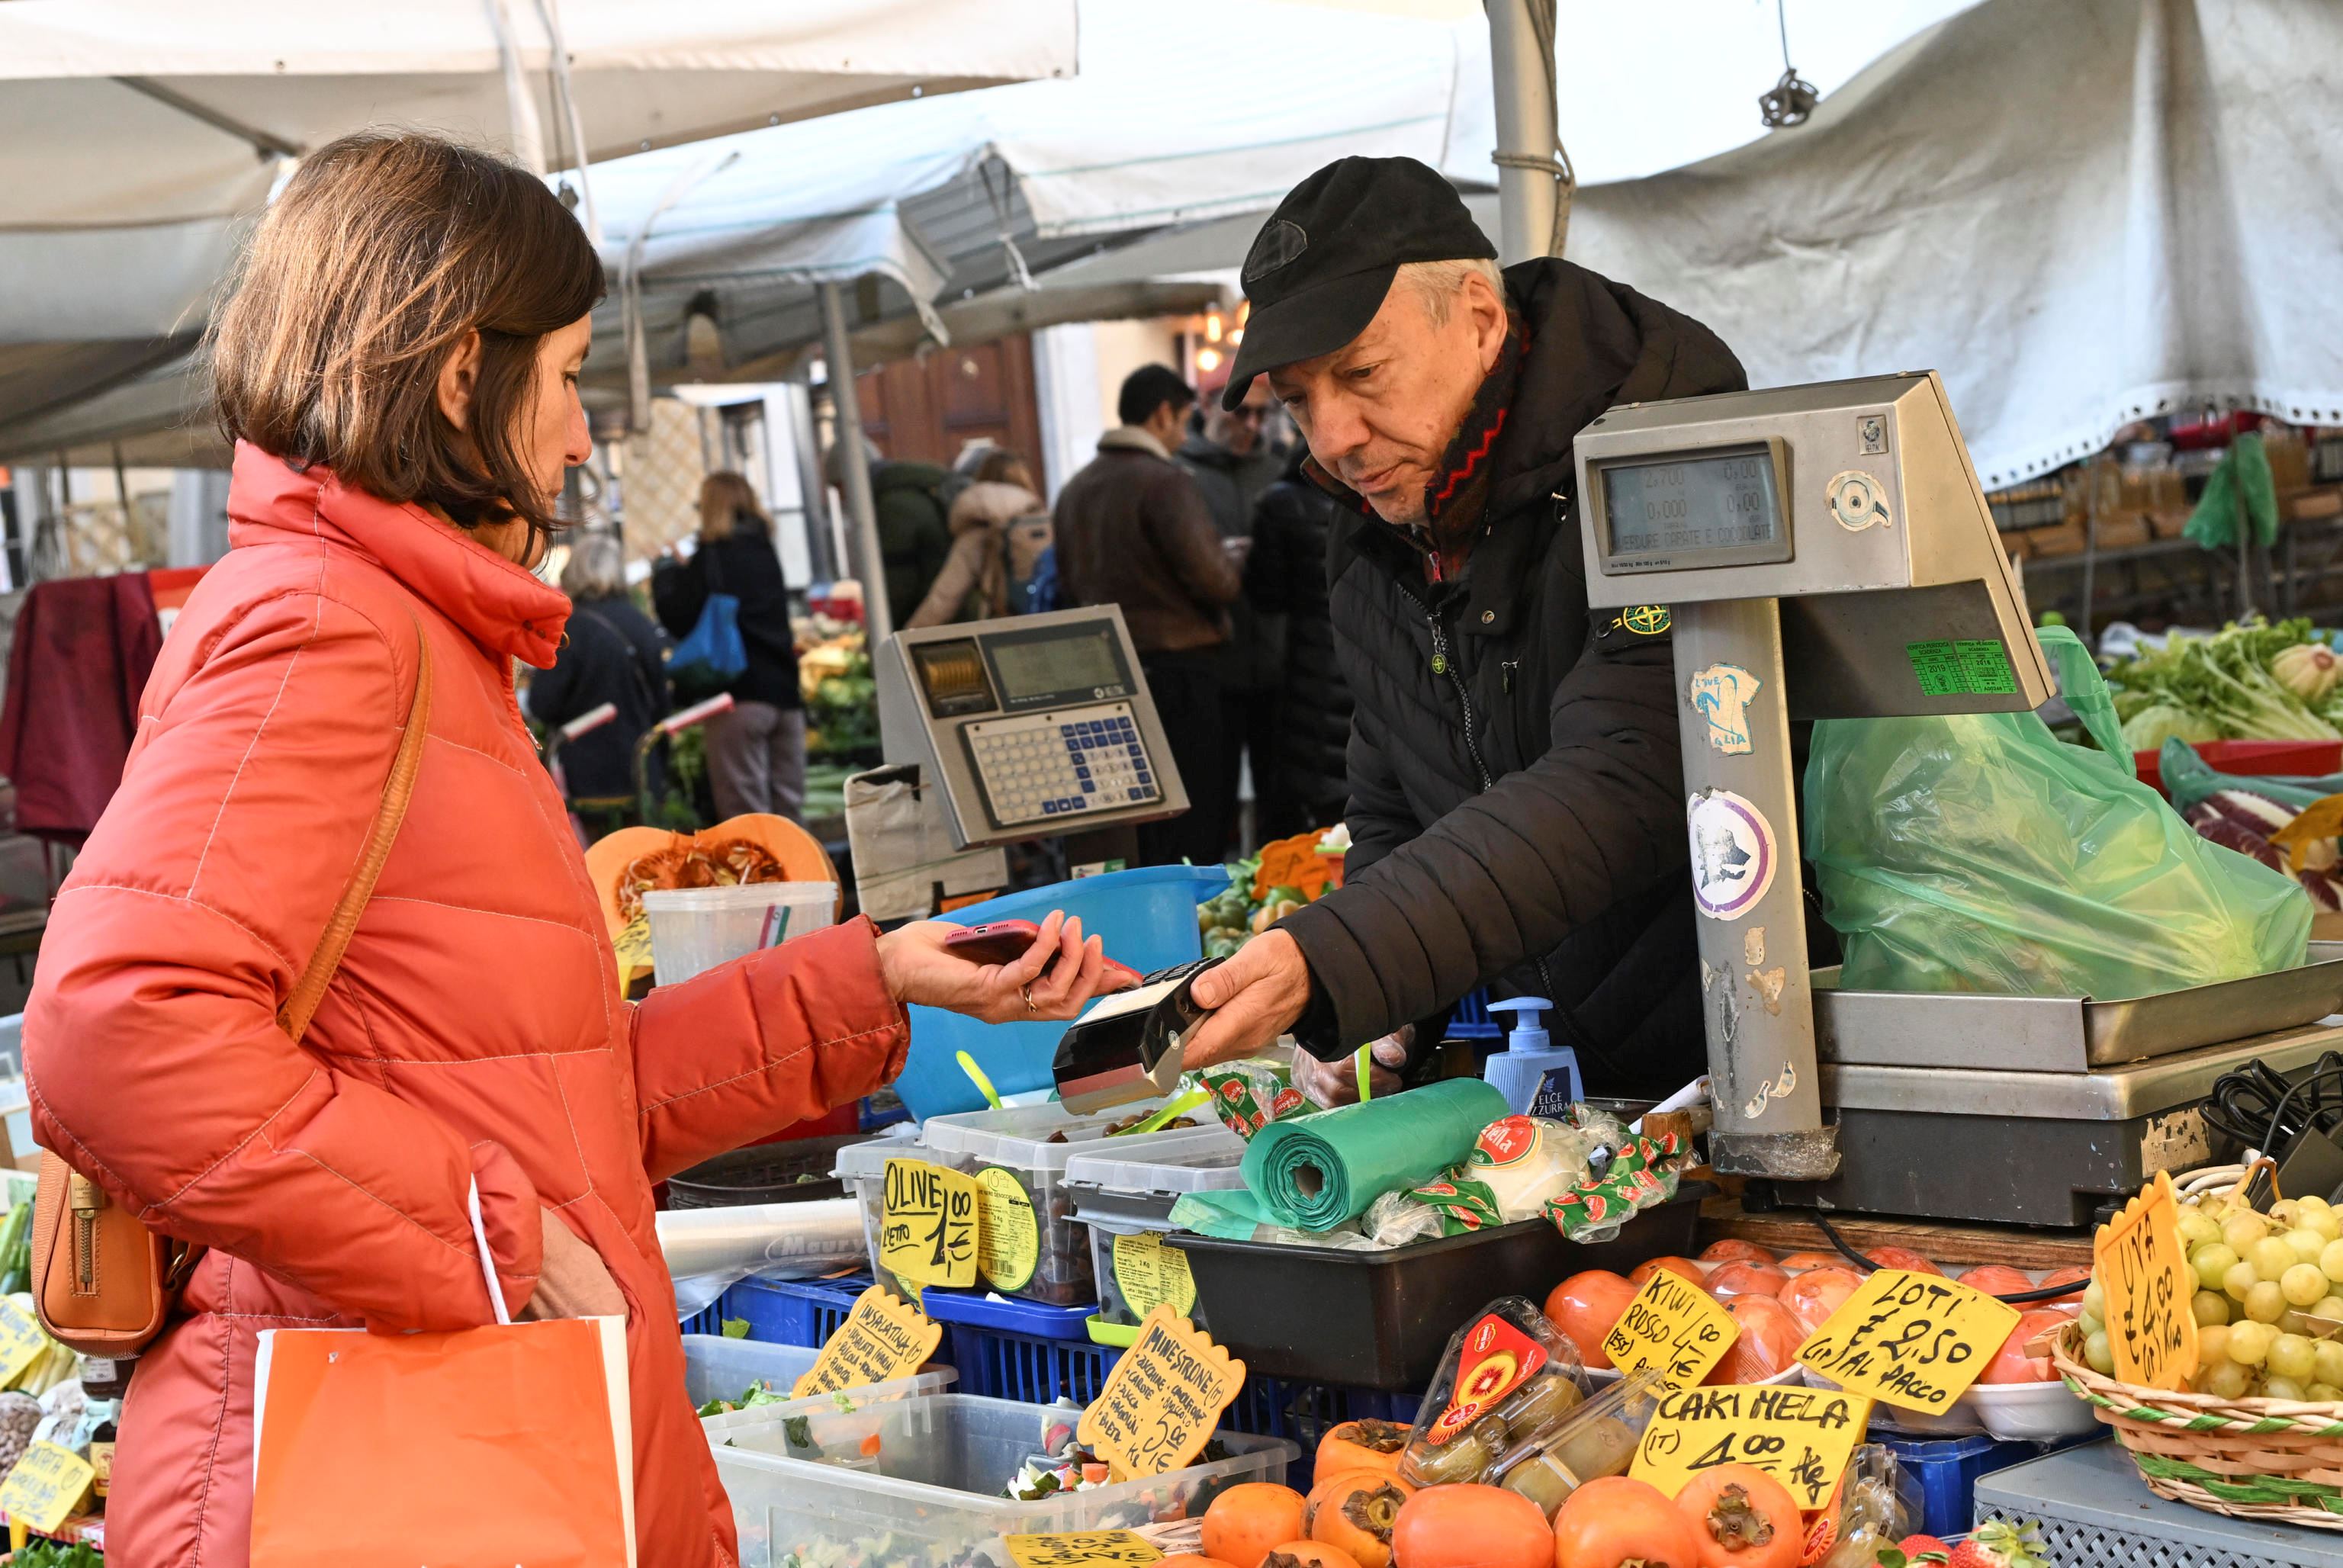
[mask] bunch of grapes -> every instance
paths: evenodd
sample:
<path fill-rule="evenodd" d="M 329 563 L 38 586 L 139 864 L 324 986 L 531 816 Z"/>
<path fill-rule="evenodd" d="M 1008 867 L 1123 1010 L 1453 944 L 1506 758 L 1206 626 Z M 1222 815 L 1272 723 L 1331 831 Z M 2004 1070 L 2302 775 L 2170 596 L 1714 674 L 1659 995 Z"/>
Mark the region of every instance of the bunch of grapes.
<path fill-rule="evenodd" d="M 2200 1360 L 2190 1387 L 2223 1398 L 2259 1397 L 2297 1401 L 2343 1402 L 2343 1338 L 2324 1338 L 2317 1319 L 2343 1326 L 2343 1214 L 2318 1197 L 2281 1201 L 2264 1214 L 2237 1196 L 2181 1206 L 2178 1231 L 2198 1285 L 2191 1308 L 2198 1328 Z M 2114 1364 L 2104 1325 L 2105 1296 L 2096 1279 L 2086 1291 L 2080 1324 L 2086 1336 L 2085 1359 L 2097 1372 L 2111 1375 Z"/>

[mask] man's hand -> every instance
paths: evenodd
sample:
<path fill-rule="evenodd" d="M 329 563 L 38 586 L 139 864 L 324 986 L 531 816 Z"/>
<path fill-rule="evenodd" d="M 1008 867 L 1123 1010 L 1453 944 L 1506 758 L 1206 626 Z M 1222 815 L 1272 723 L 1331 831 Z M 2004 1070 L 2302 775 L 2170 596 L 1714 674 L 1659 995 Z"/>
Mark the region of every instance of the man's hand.
<path fill-rule="evenodd" d="M 878 952 L 888 989 L 896 1000 L 953 1010 L 993 1024 L 1071 1019 L 1097 994 L 1122 989 L 1128 980 L 1107 980 L 1101 938 L 1084 939 L 1081 920 L 1053 910 L 1041 925 L 1035 940 L 1023 955 L 1004 964 L 980 965 L 950 951 L 944 944 L 962 928 L 942 921 L 917 921 L 879 937 Z"/>
<path fill-rule="evenodd" d="M 1324 1109 L 1357 1102 L 1359 1095 L 1356 1053 L 1331 1062 L 1322 1061 L 1297 1045 L 1292 1061 L 1292 1081 L 1307 1101 Z M 1370 1048 L 1369 1090 L 1378 1099 L 1403 1091 L 1404 1085 L 1399 1072 L 1406 1064 L 1414 1025 L 1409 1025 L 1373 1042 Z"/>
<path fill-rule="evenodd" d="M 1256 1054 L 1270 1046 L 1302 1015 L 1310 998 L 1311 979 L 1306 961 L 1291 936 L 1273 928 L 1249 942 L 1233 956 L 1194 980 L 1191 994 L 1199 1004 L 1213 1010 L 1184 1045 L 1183 1064 L 1188 1070 Z"/>
<path fill-rule="evenodd" d="M 628 1315 L 625 1300 L 596 1251 L 575 1234 L 558 1213 L 541 1206 L 542 1250 L 541 1271 L 535 1292 L 518 1315 L 523 1321 Z"/>

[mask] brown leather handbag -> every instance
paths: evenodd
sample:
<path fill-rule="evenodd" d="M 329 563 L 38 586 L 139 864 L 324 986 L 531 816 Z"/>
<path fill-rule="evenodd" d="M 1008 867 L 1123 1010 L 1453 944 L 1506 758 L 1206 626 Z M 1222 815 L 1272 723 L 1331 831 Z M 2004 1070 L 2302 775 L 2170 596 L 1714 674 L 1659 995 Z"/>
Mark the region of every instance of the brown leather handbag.
<path fill-rule="evenodd" d="M 118 1358 L 136 1355 L 161 1332 L 175 1296 L 205 1249 L 151 1231 L 136 1214 L 113 1201 L 100 1186 L 52 1152 L 41 1155 L 31 1246 L 32 1291 L 41 1321 L 52 1337 L 85 1356 Z M 429 713 L 432 674 L 428 644 L 417 625 L 418 664 L 416 689 L 364 855 L 354 871 L 293 990 L 280 1009 L 277 1022 L 297 1045 L 332 979 L 403 822 L 419 765 Z"/>

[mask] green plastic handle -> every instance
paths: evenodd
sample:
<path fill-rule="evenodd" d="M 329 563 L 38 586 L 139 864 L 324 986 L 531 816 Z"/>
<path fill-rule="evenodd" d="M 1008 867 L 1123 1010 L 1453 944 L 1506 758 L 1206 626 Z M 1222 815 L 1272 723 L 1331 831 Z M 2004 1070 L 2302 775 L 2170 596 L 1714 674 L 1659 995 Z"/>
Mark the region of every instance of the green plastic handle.
<path fill-rule="evenodd" d="M 993 1085 L 968 1050 L 960 1050 L 955 1054 L 958 1063 L 977 1087 L 991 1109 L 998 1110 L 1002 1107 L 1002 1102 Z"/>
<path fill-rule="evenodd" d="M 1197 1091 L 1172 1101 L 1136 1126 L 1125 1131 L 1125 1135 L 1138 1135 L 1159 1131 L 1171 1121 L 1189 1111 L 1205 1104 L 1211 1097 L 1208 1091 Z"/>
<path fill-rule="evenodd" d="M 1362 1046 L 1358 1050 L 1354 1059 L 1359 1102 L 1364 1104 L 1372 1099 L 1371 1084 L 1372 1046 Z"/>

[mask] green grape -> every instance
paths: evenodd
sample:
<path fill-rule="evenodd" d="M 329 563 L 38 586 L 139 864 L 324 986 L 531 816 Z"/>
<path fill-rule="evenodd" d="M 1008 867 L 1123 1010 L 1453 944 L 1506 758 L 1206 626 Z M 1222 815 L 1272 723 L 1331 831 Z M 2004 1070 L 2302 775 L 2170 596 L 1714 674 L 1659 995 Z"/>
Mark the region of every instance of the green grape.
<path fill-rule="evenodd" d="M 2343 1217 L 2330 1208 L 2323 1207 L 2318 1210 L 2308 1211 L 2302 1217 L 2302 1225 L 2331 1241 L 2343 1236 Z"/>
<path fill-rule="evenodd" d="M 2200 1373 L 2228 1357 L 2227 1342 L 2231 1329 L 2228 1325 L 2209 1325 L 2199 1328 L 2198 1334 Z"/>
<path fill-rule="evenodd" d="M 2221 1279 L 2222 1291 L 2232 1299 L 2241 1303 L 2247 1300 L 2250 1292 L 2262 1280 L 2251 1262 L 2240 1261 L 2230 1268 Z"/>
<path fill-rule="evenodd" d="M 2085 1360 L 2094 1371 L 2103 1375 L 2113 1375 L 2114 1361 L 2107 1335 L 2102 1331 L 2089 1335 L 2085 1343 Z"/>
<path fill-rule="evenodd" d="M 2220 1239 L 2221 1231 L 2219 1223 L 2197 1207 L 2183 1206 L 2179 1211 L 2177 1228 L 2184 1246 L 2190 1249 Z"/>
<path fill-rule="evenodd" d="M 2307 1400 L 2316 1402 L 2343 1402 L 2343 1390 L 2332 1384 L 2316 1382 L 2307 1386 L 2304 1393 Z"/>
<path fill-rule="evenodd" d="M 2230 1325 L 2226 1341 L 2226 1353 L 2229 1361 L 2246 1367 L 2258 1367 L 2263 1364 L 2277 1336 L 2276 1331 L 2258 1320 L 2250 1320 Z"/>
<path fill-rule="evenodd" d="M 2106 1316 L 2104 1288 L 2095 1277 L 2087 1286 L 2083 1293 L 2081 1307 L 2084 1314 L 2103 1321 Z M 2211 1288 L 2217 1285 L 2217 1277 L 2211 1282 L 2199 1282 Z"/>
<path fill-rule="evenodd" d="M 2251 1262 L 2258 1276 L 2264 1281 L 2276 1282 L 2298 1261 L 2289 1243 L 2274 1235 L 2254 1244 L 2253 1249 L 2240 1255 Z"/>
<path fill-rule="evenodd" d="M 2314 1342 L 2314 1379 L 2321 1382 L 2343 1387 L 2343 1341 L 2318 1340 Z"/>
<path fill-rule="evenodd" d="M 2230 1319 L 2230 1303 L 2225 1294 L 2207 1291 L 2198 1291 L 2192 1299 L 2192 1313 L 2198 1325 L 2226 1324 Z M 2086 1323 L 2096 1323 L 2087 1312 L 2084 1317 Z"/>
<path fill-rule="evenodd" d="M 2244 1304 L 2247 1317 L 2259 1323 L 2276 1324 L 2287 1311 L 2287 1302 L 2282 1291 L 2277 1283 L 2265 1281 L 2252 1286 L 2246 1297 Z"/>
<path fill-rule="evenodd" d="M 2301 1401 L 2305 1398 L 2305 1386 L 2294 1379 L 2282 1376 L 2273 1376 L 2266 1379 L 2258 1397 L 2277 1400 Z"/>
<path fill-rule="evenodd" d="M 2323 1249 L 2318 1261 L 2322 1271 L 2332 1280 L 2343 1282 L 2343 1240 L 2330 1243 Z"/>
<path fill-rule="evenodd" d="M 2284 1299 L 2290 1304 L 2299 1308 L 2309 1308 L 2325 1298 L 2329 1288 L 2329 1282 L 2324 1273 L 2314 1262 L 2300 1262 L 2284 1271 L 2278 1281 Z"/>
<path fill-rule="evenodd" d="M 2238 1253 L 2224 1242 L 2214 1242 L 2197 1248 L 2190 1255 L 2190 1261 L 2204 1289 L 2221 1290 L 2227 1271 L 2239 1261 Z M 2323 1254 L 2322 1268 L 2333 1279 L 2343 1280 L 2343 1274 L 2335 1271 L 2343 1269 L 2343 1249 L 2334 1251 L 2335 1269 L 2326 1269 Z M 2103 1292 L 2100 1312 L 2095 1314 L 2105 1318 Z M 2089 1305 L 2087 1292 L 2086 1307 Z"/>
<path fill-rule="evenodd" d="M 2343 1296 L 2329 1294 L 2308 1311 L 2313 1315 L 2331 1320 L 2343 1324 Z"/>
<path fill-rule="evenodd" d="M 2242 1256 L 2268 1234 L 2268 1224 L 2261 1215 L 2247 1210 L 2230 1217 L 2223 1225 L 2223 1240 L 2232 1250 Z"/>
<path fill-rule="evenodd" d="M 2225 1400 L 2233 1400 L 2244 1397 L 2252 1382 L 2252 1374 L 2247 1368 L 2234 1362 L 2225 1362 L 2212 1371 L 2207 1380 L 2205 1392 Z"/>
<path fill-rule="evenodd" d="M 2267 1212 L 2267 1216 L 2276 1229 L 2281 1232 L 2293 1229 L 2299 1223 L 2299 1205 L 2295 1200 L 2283 1200 L 2274 1203 Z"/>
<path fill-rule="evenodd" d="M 2315 1262 L 2321 1256 L 2328 1240 L 2318 1231 L 2305 1227 L 2298 1227 L 2286 1232 L 2281 1239 L 2294 1253 L 2298 1262 Z"/>
<path fill-rule="evenodd" d="M 2279 1333 L 2272 1342 L 2266 1359 L 2266 1365 L 2271 1373 L 2289 1379 L 2299 1384 L 2312 1380 L 2314 1374 L 2315 1356 L 2313 1342 L 2305 1336 L 2293 1333 Z"/>

